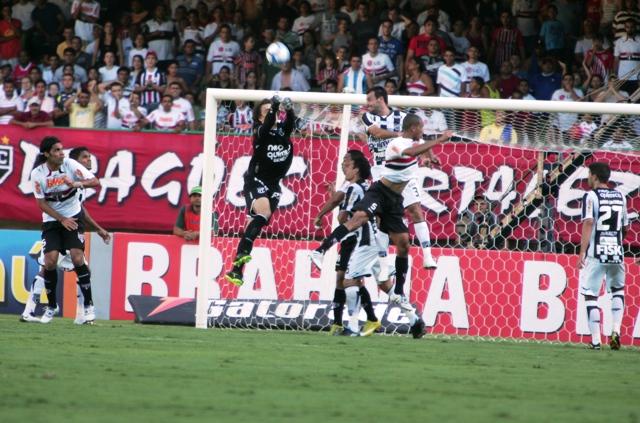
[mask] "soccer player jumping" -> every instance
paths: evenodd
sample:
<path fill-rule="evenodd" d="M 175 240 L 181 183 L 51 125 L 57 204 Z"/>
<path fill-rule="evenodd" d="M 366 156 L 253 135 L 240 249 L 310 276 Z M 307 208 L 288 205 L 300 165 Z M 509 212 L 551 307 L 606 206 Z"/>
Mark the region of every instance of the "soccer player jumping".
<path fill-rule="evenodd" d="M 390 301 L 400 305 L 410 321 L 413 338 L 421 338 L 424 334 L 425 323 L 418 317 L 403 292 L 408 266 L 409 238 L 408 229 L 403 220 L 404 209 L 402 192 L 414 175 L 418 168 L 417 157 L 451 137 L 452 131 L 445 131 L 438 139 L 417 144 L 422 138 L 423 122 L 416 114 L 408 114 L 404 119 L 402 125 L 402 136 L 391 140 L 386 147 L 384 159 L 385 166 L 380 181 L 374 182 L 361 201 L 353 207 L 354 214 L 351 219 L 334 230 L 311 255 L 311 259 L 315 266 L 321 267 L 324 253 L 335 244 L 340 241 L 349 233 L 363 226 L 376 215 L 380 217 L 380 229 L 388 233 L 396 248 L 397 253 L 395 265 L 396 269 L 396 281 L 393 290 L 389 283 L 379 285 L 388 294 Z"/>
<path fill-rule="evenodd" d="M 65 157 L 62 144 L 56 137 L 48 136 L 43 139 L 40 145 L 40 154 L 31 173 L 35 197 L 39 207 L 43 211 L 42 239 L 44 255 L 44 282 L 48 300 L 48 304 L 41 319 L 42 324 L 50 322 L 56 312 L 57 306 L 56 290 L 58 276 L 57 267 L 60 251 L 68 251 L 78 278 L 78 283 L 84 297 L 85 315 L 87 320 L 95 319 L 91 290 L 90 272 L 85 262 L 84 251 L 84 229 L 82 217 L 82 208 L 78 193 L 80 189 L 99 186 L 99 180 L 77 161 Z"/>
<path fill-rule="evenodd" d="M 281 101 L 277 95 L 270 100 L 264 99 L 257 105 L 253 116 L 257 117 L 254 127 L 253 152 L 245 178 L 243 191 L 250 220 L 238 245 L 236 257 L 233 262 L 233 269 L 225 275 L 225 279 L 237 286 L 243 285 L 243 266 L 251 260 L 250 254 L 255 240 L 260 233 L 263 227 L 267 225 L 273 212 L 277 209 L 281 194 L 280 182 L 286 175 L 291 165 L 293 158 L 293 146 L 290 136 L 295 126 L 296 117 L 293 108 L 293 104 L 289 98 L 285 98 L 282 104 L 286 112 L 286 118 L 278 123 L 277 116 Z"/>

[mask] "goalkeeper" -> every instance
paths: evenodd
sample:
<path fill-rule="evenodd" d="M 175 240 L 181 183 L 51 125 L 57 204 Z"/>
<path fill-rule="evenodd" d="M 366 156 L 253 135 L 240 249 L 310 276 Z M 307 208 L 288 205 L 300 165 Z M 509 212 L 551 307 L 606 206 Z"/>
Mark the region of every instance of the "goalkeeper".
<path fill-rule="evenodd" d="M 271 216 L 278 206 L 281 195 L 280 181 L 287 173 L 291 165 L 293 157 L 293 146 L 290 137 L 295 125 L 296 118 L 291 100 L 286 97 L 282 103 L 286 113 L 284 120 L 278 122 L 277 116 L 280 108 L 281 99 L 275 95 L 271 100 L 264 99 L 255 107 L 254 114 L 257 118 L 254 125 L 253 154 L 244 181 L 243 193 L 245 197 L 248 213 L 250 220 L 238 245 L 236 257 L 233 262 L 233 269 L 225 275 L 225 279 L 237 286 L 243 285 L 243 266 L 251 260 L 250 254 L 255 240 L 261 232 L 262 228 L 268 224 Z"/>

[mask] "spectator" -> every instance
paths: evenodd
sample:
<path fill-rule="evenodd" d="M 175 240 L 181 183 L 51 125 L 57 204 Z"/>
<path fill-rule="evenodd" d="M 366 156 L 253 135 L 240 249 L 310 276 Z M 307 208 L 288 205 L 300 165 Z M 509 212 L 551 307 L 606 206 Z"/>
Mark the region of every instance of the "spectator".
<path fill-rule="evenodd" d="M 10 123 L 14 115 L 14 114 L 23 112 L 24 110 L 23 102 L 19 98 L 16 92 L 14 82 L 11 80 L 5 80 L 3 83 L 3 96 L 0 96 L 0 125 L 6 125 Z"/>
<path fill-rule="evenodd" d="M 636 69 L 637 64 L 640 59 L 640 37 L 637 36 L 635 20 L 631 19 L 626 19 L 625 26 L 626 35 L 622 36 L 616 40 L 614 47 L 614 67 L 619 78 L 626 80 L 623 86 L 624 91 L 634 93 L 638 87 L 638 73 Z"/>
<path fill-rule="evenodd" d="M 562 78 L 562 87 L 554 92 L 551 98 L 552 101 L 579 101 L 583 94 L 581 90 L 574 87 L 574 78 L 572 74 L 565 74 Z M 557 113 L 554 120 L 553 124 L 556 130 L 556 136 L 561 138 L 564 142 L 568 142 L 570 138 L 568 131 L 577 120 L 578 115 L 574 113 Z"/>
<path fill-rule="evenodd" d="M 149 51 L 145 58 L 145 68 L 137 77 L 134 91 L 140 93 L 141 97 L 141 104 L 151 111 L 156 108 L 166 87 L 166 75 L 157 68 L 157 56 L 154 51 Z"/>
<path fill-rule="evenodd" d="M 495 112 L 495 122 L 489 125 L 483 127 L 480 133 L 479 141 L 483 143 L 506 144 L 517 144 L 518 140 L 518 135 L 514 127 L 506 121 L 506 113 L 499 110 Z"/>
<path fill-rule="evenodd" d="M 186 81 L 178 75 L 178 63 L 173 60 L 167 62 L 166 73 L 166 78 L 167 88 L 173 81 L 181 85 L 182 91 L 187 91 L 187 86 Z"/>
<path fill-rule="evenodd" d="M 187 25 L 181 30 L 179 38 L 180 42 L 183 47 L 188 40 L 194 43 L 194 50 L 204 54 L 205 49 L 204 38 L 204 29 L 199 22 L 197 11 L 192 9 L 188 13 L 188 18 Z"/>
<path fill-rule="evenodd" d="M 148 48 L 145 37 L 142 33 L 137 33 L 134 39 L 134 43 L 133 47 L 129 52 L 128 56 L 126 60 L 126 66 L 132 67 L 133 57 L 137 55 L 145 57 L 148 51 Z"/>
<path fill-rule="evenodd" d="M 202 74 L 204 70 L 204 60 L 202 56 L 195 54 L 195 50 L 196 44 L 192 41 L 186 40 L 182 53 L 177 56 L 178 68 L 177 75 L 183 79 L 188 87 L 199 87 L 202 78 Z"/>
<path fill-rule="evenodd" d="M 209 46 L 218 36 L 221 28 L 224 23 L 224 11 L 222 7 L 218 6 L 212 9 L 211 18 L 207 25 L 203 28 L 204 46 Z"/>
<path fill-rule="evenodd" d="M 149 49 L 156 52 L 157 59 L 162 61 L 174 58 L 173 48 L 175 35 L 175 29 L 174 22 L 166 16 L 166 8 L 163 3 L 156 6 L 153 19 L 147 20 L 143 26 L 143 32 L 147 41 Z"/>
<path fill-rule="evenodd" d="M 115 65 L 115 54 L 110 51 L 105 54 L 104 59 L 105 65 L 98 69 L 100 75 L 100 79 L 102 83 L 108 84 L 112 82 L 117 80 L 118 72 L 119 67 Z"/>
<path fill-rule="evenodd" d="M 117 81 L 122 84 L 123 88 L 123 97 L 128 98 L 131 94 L 135 88 L 135 80 L 131 76 L 129 68 L 124 66 L 118 67 L 117 77 Z"/>
<path fill-rule="evenodd" d="M 330 79 L 326 81 L 325 87 L 325 92 L 331 93 L 335 93 L 339 92 L 337 90 L 338 83 L 337 80 L 333 79 Z"/>
<path fill-rule="evenodd" d="M 134 81 L 134 85 L 138 77 L 144 70 L 145 66 L 144 65 L 144 58 L 141 56 L 137 55 L 132 58 L 131 77 Z"/>
<path fill-rule="evenodd" d="M 469 225 L 470 219 L 462 217 L 455 223 L 456 240 L 453 248 L 473 248 L 472 238 L 469 232 Z"/>
<path fill-rule="evenodd" d="M 470 21 L 469 29 L 467 31 L 465 35 L 469 41 L 471 46 L 476 47 L 479 53 L 479 57 L 483 57 L 489 50 L 489 45 L 488 38 L 485 31 L 483 30 L 481 22 L 479 16 L 473 16 Z"/>
<path fill-rule="evenodd" d="M 96 65 L 106 64 L 105 57 L 108 52 L 113 53 L 114 57 L 114 64 L 124 63 L 124 58 L 122 50 L 122 40 L 117 36 L 112 22 L 108 21 L 104 25 L 103 30 L 99 38 L 95 40 L 96 45 L 93 51 L 93 64 Z"/>
<path fill-rule="evenodd" d="M 471 45 L 469 41 L 465 35 L 465 25 L 463 20 L 457 19 L 453 25 L 453 31 L 448 34 L 451 41 L 456 54 L 456 62 L 462 62 L 465 60 L 466 56 L 468 50 Z"/>
<path fill-rule="evenodd" d="M 103 106 L 101 101 L 98 98 L 92 99 L 92 95 L 89 90 L 83 89 L 67 99 L 67 100 L 64 104 L 64 109 L 69 115 L 70 128 L 79 128 L 90 129 L 94 128 L 96 114 Z"/>
<path fill-rule="evenodd" d="M 397 74 L 394 65 L 388 55 L 379 52 L 379 43 L 377 37 L 373 36 L 368 41 L 368 52 L 362 56 L 363 69 L 369 79 L 369 85 L 383 87 L 386 79 L 396 77 Z"/>
<path fill-rule="evenodd" d="M 235 71 L 234 64 L 240 52 L 240 48 L 237 42 L 233 41 L 231 37 L 230 27 L 226 24 L 223 24 L 220 29 L 220 36 L 210 45 L 208 53 L 205 74 L 206 80 L 210 80 L 214 75 L 219 73 L 221 66 L 227 66 L 231 71 Z"/>
<path fill-rule="evenodd" d="M 12 124 L 20 126 L 26 129 L 32 129 L 40 127 L 53 127 L 53 120 L 50 114 L 49 114 L 40 110 L 40 100 L 33 98 L 28 102 L 27 111 L 16 113 L 10 122 Z"/>
<path fill-rule="evenodd" d="M 598 75 L 603 81 L 607 79 L 609 75 L 613 70 L 614 64 L 614 57 L 610 48 L 604 48 L 604 38 L 598 34 L 594 34 L 592 37 L 592 47 L 584 53 L 583 66 L 587 75 Z"/>
<path fill-rule="evenodd" d="M 583 21 L 583 31 L 582 36 L 576 43 L 574 50 L 574 58 L 576 64 L 582 64 L 588 52 L 593 49 L 593 43 L 594 37 L 599 36 L 601 40 L 604 38 L 595 32 L 595 26 L 593 22 L 588 19 Z M 601 44 L 601 47 L 609 47 L 608 42 L 605 45 Z"/>
<path fill-rule="evenodd" d="M 437 52 L 438 55 L 445 50 L 446 46 L 445 41 L 435 34 L 437 23 L 435 19 L 429 18 L 424 23 L 424 33 L 411 38 L 408 47 L 406 61 L 410 58 L 415 57 L 422 62 L 432 78 L 435 77 L 435 72 L 429 72 L 428 67 L 431 63 L 431 59 L 434 52 L 433 48 L 429 46 L 431 40 L 435 40 L 438 47 Z"/>
<path fill-rule="evenodd" d="M 21 22 L 22 38 L 24 47 L 29 45 L 25 40 L 30 40 L 34 25 L 32 17 L 32 13 L 35 7 L 34 1 L 30 0 L 18 0 L 17 2 L 13 2 L 12 11 L 12 16 L 17 19 Z"/>
<path fill-rule="evenodd" d="M 407 67 L 406 88 L 406 92 L 408 95 L 427 96 L 435 94 L 435 89 L 431 77 L 426 72 L 422 71 L 420 66 L 415 57 L 410 59 L 406 63 Z"/>
<path fill-rule="evenodd" d="M 287 17 L 281 16 L 277 21 L 275 36 L 275 41 L 279 41 L 282 42 L 289 47 L 290 50 L 293 50 L 299 46 L 300 46 L 301 42 L 300 38 L 295 32 L 291 31 L 289 21 Z"/>
<path fill-rule="evenodd" d="M 355 22 L 357 18 L 357 11 L 355 7 L 354 6 L 355 1 L 353 0 L 345 0 L 343 6 L 341 6 L 340 11 L 342 13 L 348 16 L 350 20 L 350 22 Z"/>
<path fill-rule="evenodd" d="M 273 79 L 271 85 L 271 90 L 275 91 L 279 91 L 283 89 L 288 88 L 294 91 L 309 91 L 310 87 L 303 74 L 300 72 L 292 68 L 292 64 L 290 60 L 281 66 L 281 71 L 276 74 Z"/>
<path fill-rule="evenodd" d="M 14 80 L 19 80 L 24 77 L 29 76 L 30 70 L 36 67 L 36 66 L 31 60 L 30 56 L 28 52 L 23 50 L 19 52 L 18 60 L 18 64 L 14 67 L 12 76 Z"/>
<path fill-rule="evenodd" d="M 55 73 L 61 65 L 60 60 L 57 54 L 52 54 L 49 58 L 48 62 L 48 66 L 44 66 L 42 72 L 42 77 L 48 84 L 52 82 L 59 82 L 55 77 Z M 43 65 L 47 64 L 43 61 Z"/>
<path fill-rule="evenodd" d="M 520 79 L 517 90 L 521 95 L 523 100 L 535 100 L 535 98 L 531 93 L 528 80 L 524 79 Z"/>
<path fill-rule="evenodd" d="M 446 48 L 444 55 L 444 64 L 438 68 L 437 78 L 436 82 L 438 86 L 438 92 L 440 97 L 459 97 L 467 91 L 467 83 L 468 77 L 463 66 L 455 63 L 455 50 L 452 48 Z"/>
<path fill-rule="evenodd" d="M 379 24 L 375 17 L 371 17 L 368 10 L 367 3 L 363 1 L 359 1 L 357 4 L 357 16 L 350 29 L 353 40 L 352 48 L 359 54 L 366 54 L 367 41 L 372 38 L 376 38 Z"/>
<path fill-rule="evenodd" d="M 75 22 L 75 34 L 81 38 L 84 42 L 88 43 L 94 41 L 93 32 L 93 28 L 100 18 L 100 2 L 93 0 L 74 0 L 71 9 L 71 15 Z"/>
<path fill-rule="evenodd" d="M 602 145 L 602 148 L 617 151 L 627 151 L 634 150 L 634 146 L 626 140 L 635 138 L 636 134 L 632 134 L 632 130 L 626 129 L 624 125 L 621 125 L 614 130 L 612 135 L 610 139 Z"/>
<path fill-rule="evenodd" d="M 202 189 L 199 185 L 190 190 L 189 195 L 189 204 L 181 207 L 173 229 L 173 234 L 183 238 L 188 241 L 196 241 L 199 237 L 201 212 L 201 201 Z M 213 212 L 212 217 L 212 232 L 218 232 L 218 217 L 217 213 Z"/>
<path fill-rule="evenodd" d="M 431 39 L 428 44 L 428 51 L 427 55 L 421 57 L 421 63 L 427 73 L 432 80 L 435 81 L 437 80 L 438 69 L 444 64 L 444 60 L 440 53 L 440 43 L 435 39 Z"/>
<path fill-rule="evenodd" d="M 402 42 L 399 39 L 392 36 L 393 22 L 388 19 L 383 21 L 379 28 L 381 33 L 378 38 L 379 48 L 380 52 L 387 55 L 396 69 L 398 78 L 398 85 L 402 85 L 405 76 L 404 65 L 404 51 Z"/>
<path fill-rule="evenodd" d="M 299 3 L 299 13 L 298 17 L 294 19 L 291 30 L 295 33 L 301 38 L 303 33 L 309 30 L 316 31 L 316 15 L 312 13 L 311 7 L 308 1 L 304 0 Z"/>
<path fill-rule="evenodd" d="M 337 0 L 328 0 L 326 9 L 322 12 L 316 14 L 317 18 L 316 27 L 319 31 L 320 39 L 323 42 L 329 42 L 333 43 L 336 35 L 338 32 L 338 24 L 340 19 L 349 19 L 347 16 L 337 10 Z"/>
<path fill-rule="evenodd" d="M 310 67 L 303 63 L 303 52 L 301 48 L 297 48 L 293 53 L 292 60 L 293 64 L 293 68 L 303 74 L 308 83 L 312 79 Z"/>
<path fill-rule="evenodd" d="M 11 9 L 10 5 L 4 4 L 1 9 L 2 18 L 0 21 L 0 64 L 8 63 L 12 66 L 16 66 L 18 62 L 18 56 L 21 49 L 21 22 L 17 19 L 12 18 Z"/>
<path fill-rule="evenodd" d="M 435 19 L 437 23 L 437 26 L 440 31 L 447 32 L 451 29 L 450 19 L 447 13 L 439 8 L 437 0 L 432 0 L 427 6 L 424 12 L 420 13 L 417 17 L 416 21 L 420 25 L 424 24 L 427 18 L 431 17 Z"/>
<path fill-rule="evenodd" d="M 348 49 L 345 46 L 338 48 L 336 55 L 336 61 L 339 74 L 340 73 L 344 72 L 350 66 L 349 59 Z"/>
<path fill-rule="evenodd" d="M 107 117 L 106 122 L 106 129 L 122 129 L 122 121 L 120 111 L 120 102 L 124 100 L 123 93 L 123 87 L 121 83 L 116 80 L 109 85 L 109 91 L 104 92 L 101 99 L 106 109 L 106 113 Z"/>
<path fill-rule="evenodd" d="M 387 95 L 396 95 L 398 91 L 398 88 L 396 80 L 392 78 L 388 78 L 385 82 L 383 87 L 387 93 Z"/>
<path fill-rule="evenodd" d="M 583 114 L 581 117 L 580 122 L 571 129 L 571 135 L 572 141 L 577 141 L 579 145 L 583 145 L 587 143 L 591 136 L 598 127 L 598 126 L 593 120 L 593 115 L 589 114 Z"/>
<path fill-rule="evenodd" d="M 330 42 L 317 44 L 314 31 L 308 30 L 302 35 L 302 42 L 303 62 L 308 66 L 310 70 L 315 70 L 315 65 L 317 57 L 324 57 L 325 54 L 332 54 L 333 52 Z M 315 77 L 312 73 L 312 78 Z"/>
<path fill-rule="evenodd" d="M 42 72 L 39 67 L 35 66 L 29 70 L 29 77 L 34 84 L 36 83 L 35 82 L 42 79 Z M 44 60 L 47 60 L 46 56 Z"/>
<path fill-rule="evenodd" d="M 36 6 L 32 12 L 32 19 L 34 23 L 35 29 L 32 40 L 33 56 L 38 57 L 51 51 L 55 51 L 58 44 L 61 40 L 61 36 L 64 28 L 64 17 L 60 9 L 55 5 L 45 0 L 36 0 Z"/>
<path fill-rule="evenodd" d="M 23 111 L 26 110 L 27 102 L 34 94 L 34 88 L 30 78 L 25 76 L 20 79 L 20 86 L 19 99 L 22 103 Z"/>
<path fill-rule="evenodd" d="M 55 109 L 55 100 L 52 98 L 47 96 L 47 83 L 41 79 L 36 81 L 34 85 L 34 95 L 28 100 L 27 105 L 28 106 L 30 102 L 35 101 L 39 103 L 40 108 L 39 110 L 45 113 L 52 115 Z"/>
<path fill-rule="evenodd" d="M 620 9 L 613 18 L 612 27 L 614 34 L 614 38 L 616 41 L 626 35 L 628 36 L 628 31 L 626 27 L 627 21 L 632 20 L 636 29 L 640 23 L 640 13 L 638 9 L 636 0 L 622 0 L 621 3 Z"/>
<path fill-rule="evenodd" d="M 491 46 L 489 52 L 489 60 L 497 70 L 503 62 L 508 60 L 513 53 L 520 55 L 521 59 L 524 60 L 524 44 L 522 35 L 518 29 L 512 27 L 512 18 L 509 12 L 501 12 L 500 19 L 501 26 L 493 30 L 491 37 Z"/>
<path fill-rule="evenodd" d="M 68 110 L 65 109 L 64 105 L 69 98 L 75 95 L 79 85 L 76 88 L 73 74 L 67 74 L 62 76 L 62 82 L 60 91 L 56 99 L 56 108 L 53 115 L 55 126 L 60 127 L 69 127 L 69 119 Z"/>
<path fill-rule="evenodd" d="M 582 89 L 585 94 L 583 101 L 593 102 L 602 90 L 604 86 L 602 78 L 598 75 L 592 75 L 587 71 L 587 77 L 585 81 L 582 86 Z"/>
<path fill-rule="evenodd" d="M 461 118 L 461 129 L 465 135 L 470 138 L 476 137 L 481 125 L 480 115 L 479 111 L 473 110 L 463 110 Z M 481 76 L 473 76 L 468 84 L 469 89 L 467 93 L 465 93 L 464 97 L 471 98 L 484 98 L 488 97 L 488 91 Z"/>
<path fill-rule="evenodd" d="M 629 93 L 621 89 L 621 83 L 615 75 L 611 75 L 607 84 L 607 89 L 600 89 L 593 101 L 598 102 L 613 103 L 628 102 L 630 97 Z M 601 124 L 609 122 L 615 115 L 603 114 L 601 117 Z"/>
<path fill-rule="evenodd" d="M 538 34 L 537 31 L 537 21 L 540 9 L 540 0 L 513 0 L 511 12 L 516 18 L 516 25 L 523 37 L 526 55 L 532 53 Z"/>
<path fill-rule="evenodd" d="M 88 81 L 88 77 L 87 73 L 83 67 L 76 64 L 75 61 L 75 52 L 73 48 L 66 48 L 64 54 L 64 65 L 68 65 L 72 66 L 73 70 L 74 79 L 79 82 L 83 84 Z M 64 66 L 60 68 L 57 68 L 54 74 L 54 80 L 60 81 L 64 72 Z"/>
<path fill-rule="evenodd" d="M 542 59 L 541 64 L 541 72 L 531 75 L 529 81 L 533 96 L 538 100 L 550 100 L 554 92 L 561 87 L 562 75 L 559 73 L 554 71 L 554 62 L 552 58 L 547 57 Z"/>
<path fill-rule="evenodd" d="M 462 64 L 468 79 L 467 83 L 474 77 L 478 77 L 482 78 L 483 82 L 486 83 L 490 80 L 490 75 L 488 67 L 486 64 L 478 60 L 479 56 L 479 49 L 475 46 L 470 46 L 467 50 L 467 61 Z"/>
<path fill-rule="evenodd" d="M 162 97 L 160 106 L 138 122 L 138 127 L 143 127 L 151 124 L 154 130 L 167 132 L 167 131 L 179 133 L 185 129 L 185 121 L 181 112 L 173 109 L 173 99 L 171 95 L 165 93 Z"/>
<path fill-rule="evenodd" d="M 354 53 L 351 56 L 350 62 L 351 66 L 339 76 L 338 84 L 337 88 L 338 92 L 347 92 L 347 91 L 358 94 L 366 94 L 366 93 L 370 86 L 369 81 L 365 73 L 361 68 L 362 60 L 360 56 Z"/>
<path fill-rule="evenodd" d="M 73 49 L 74 60 L 75 64 L 82 68 L 86 71 L 92 66 L 92 55 L 88 53 L 83 50 L 83 43 L 80 37 L 74 36 L 71 41 L 71 45 Z M 64 51 L 62 58 L 64 62 Z"/>
<path fill-rule="evenodd" d="M 173 101 L 172 106 L 173 110 L 176 110 L 181 113 L 185 122 L 187 129 L 191 130 L 195 130 L 195 120 L 194 111 L 192 105 L 186 99 L 182 97 L 183 89 L 182 85 L 177 82 L 172 82 L 168 84 L 168 92 L 172 97 Z"/>
<path fill-rule="evenodd" d="M 344 47 L 350 49 L 352 45 L 353 41 L 351 33 L 349 30 L 348 23 L 347 19 L 343 18 L 338 20 L 337 31 L 333 40 L 332 45 L 333 51 L 336 52 L 339 48 Z"/>
<path fill-rule="evenodd" d="M 511 65 L 509 61 L 507 61 L 502 63 L 500 67 L 500 72 L 498 78 L 498 89 L 500 93 L 500 97 L 504 99 L 511 97 L 514 91 L 516 91 L 520 82 L 520 80 L 517 76 L 513 74 Z"/>
<path fill-rule="evenodd" d="M 235 100 L 235 110 L 229 114 L 230 124 L 231 129 L 236 133 L 239 134 L 251 135 L 253 130 L 253 111 L 249 104 L 240 100 Z"/>
<path fill-rule="evenodd" d="M 559 60 L 565 60 L 565 29 L 561 21 L 557 20 L 558 10 L 555 5 L 549 5 L 547 8 L 547 18 L 542 24 L 540 32 L 540 39 L 546 50 L 549 55 Z"/>
<path fill-rule="evenodd" d="M 473 214 L 473 220 L 470 226 L 470 231 L 472 234 L 472 243 L 475 248 L 483 249 L 491 247 L 491 231 L 497 224 L 497 218 L 489 206 L 489 202 L 482 196 L 478 196 L 475 200 L 475 211 Z"/>
<path fill-rule="evenodd" d="M 147 109 L 140 105 L 140 94 L 133 92 L 128 99 L 122 99 L 119 103 L 119 107 L 118 111 L 122 124 L 122 129 L 139 129 L 140 127 L 139 123 L 147 114 Z"/>
<path fill-rule="evenodd" d="M 326 92 L 326 83 L 331 80 L 336 81 L 339 75 L 335 56 L 331 54 L 326 54 L 323 58 L 319 58 L 316 62 L 316 79 L 317 85 L 321 87 L 321 91 Z"/>
<path fill-rule="evenodd" d="M 423 111 L 421 110 L 416 113 L 422 118 L 423 122 L 423 134 L 426 139 L 434 139 L 448 129 L 448 127 L 444 113 L 434 109 L 430 108 Z"/>
<path fill-rule="evenodd" d="M 519 55 L 513 53 L 510 58 L 509 63 L 511 64 L 512 72 L 518 79 L 525 79 L 528 77 L 528 73 L 523 67 L 522 61 Z"/>

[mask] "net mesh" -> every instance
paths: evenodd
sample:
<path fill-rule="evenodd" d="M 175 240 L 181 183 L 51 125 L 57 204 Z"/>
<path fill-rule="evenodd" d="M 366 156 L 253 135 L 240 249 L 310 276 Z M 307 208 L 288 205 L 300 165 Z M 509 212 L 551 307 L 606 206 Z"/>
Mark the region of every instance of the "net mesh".
<path fill-rule="evenodd" d="M 440 165 L 420 168 L 418 180 L 423 189 L 421 201 L 438 266 L 434 272 L 422 268 L 421 249 L 413 246 L 407 291 L 432 333 L 519 339 L 539 339 L 578 343 L 588 331 L 578 289 L 577 251 L 579 247 L 582 198 L 587 188 L 587 164 L 602 160 L 612 167 L 611 183 L 626 195 L 631 225 L 625 241 L 625 252 L 629 257 L 637 253 L 640 246 L 640 193 L 639 118 L 631 115 L 602 115 L 461 110 L 406 110 L 423 116 L 426 139 L 448 129 L 455 131 L 453 140 L 434 149 Z M 342 105 L 296 104 L 298 121 L 293 138 L 295 159 L 284 182 L 280 206 L 254 245 L 251 262 L 245 266 L 244 286 L 237 288 L 224 280 L 224 272 L 230 269 L 239 239 L 247 222 L 242 178 L 253 150 L 251 136 L 233 130 L 219 134 L 215 157 L 231 172 L 216 175 L 214 206 L 219 216 L 219 232 L 213 242 L 223 264 L 217 278 L 208 317 L 210 326 L 327 329 L 332 322 L 331 303 L 335 286 L 334 261 L 327 260 L 321 273 L 314 270 L 307 256 L 331 230 L 331 219 L 326 216 L 321 230 L 313 227 L 313 220 L 331 195 L 337 176 L 342 115 Z M 365 280 L 386 333 L 407 332 L 409 323 L 400 310 L 390 305 L 371 279 Z M 629 343 L 640 339 L 640 328 L 633 332 L 639 311 L 640 278 L 636 267 L 629 266 L 628 288 L 623 339 Z M 360 119 L 365 107 L 353 106 L 350 122 L 348 148 L 367 152 L 365 129 Z M 611 318 L 606 312 L 608 296 L 602 296 L 604 334 L 610 328 Z"/>

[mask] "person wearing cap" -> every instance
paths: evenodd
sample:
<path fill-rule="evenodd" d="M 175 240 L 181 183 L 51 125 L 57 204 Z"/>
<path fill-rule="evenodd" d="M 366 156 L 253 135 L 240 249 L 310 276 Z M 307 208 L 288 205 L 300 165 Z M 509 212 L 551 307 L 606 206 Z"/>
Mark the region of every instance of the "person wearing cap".
<path fill-rule="evenodd" d="M 26 129 L 31 129 L 41 127 L 53 127 L 54 125 L 51 115 L 41 110 L 41 104 L 39 99 L 33 98 L 28 102 L 27 111 L 15 114 L 10 123 L 21 126 Z"/>
<path fill-rule="evenodd" d="M 200 185 L 192 188 L 189 194 L 189 204 L 182 206 L 178 214 L 173 230 L 173 234 L 183 238 L 188 241 L 197 240 L 199 236 L 201 209 L 201 201 L 202 189 Z M 213 232 L 217 232 L 217 213 L 214 212 L 212 218 L 212 226 Z"/>

